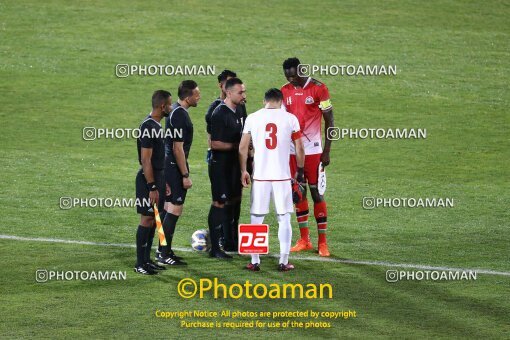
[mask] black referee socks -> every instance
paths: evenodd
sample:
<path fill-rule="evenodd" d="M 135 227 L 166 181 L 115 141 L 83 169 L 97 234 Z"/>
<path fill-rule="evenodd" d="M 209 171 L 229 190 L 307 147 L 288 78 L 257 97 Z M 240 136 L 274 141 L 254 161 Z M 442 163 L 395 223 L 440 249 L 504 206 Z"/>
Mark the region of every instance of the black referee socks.
<path fill-rule="evenodd" d="M 221 235 L 222 225 L 225 219 L 225 209 L 217 207 L 211 205 L 211 206 L 208 218 L 209 229 L 211 242 L 211 250 L 213 253 L 219 250 L 219 240 Z"/>
<path fill-rule="evenodd" d="M 150 228 L 139 225 L 137 230 L 136 237 L 136 244 L 137 262 L 137 266 L 140 266 L 146 263 L 145 260 L 145 252 L 147 245 L 148 237 L 149 239 Z"/>
<path fill-rule="evenodd" d="M 164 220 L 163 221 L 162 225 L 166 240 L 167 244 L 167 246 L 162 246 L 161 248 L 163 258 L 168 256 L 171 249 L 172 241 L 176 226 L 176 224 L 179 218 L 180 217 L 171 213 L 167 212 Z"/>
<path fill-rule="evenodd" d="M 225 219 L 222 225 L 224 241 L 224 246 L 225 250 L 230 251 L 232 251 L 234 246 L 233 243 L 233 233 L 232 226 L 234 218 L 233 213 L 234 215 L 234 206 L 229 204 L 226 204 L 224 210 L 225 214 L 224 212 Z"/>
<path fill-rule="evenodd" d="M 234 203 L 233 213 L 232 230 L 233 236 L 234 250 L 237 251 L 238 243 L 238 228 L 240 215 L 241 209 L 241 199 L 240 199 Z"/>
<path fill-rule="evenodd" d="M 223 225 L 224 247 L 226 251 L 236 251 L 238 242 L 238 227 L 240 212 L 241 204 L 240 200 L 237 200 L 232 203 L 225 205 L 225 219 Z"/>
<path fill-rule="evenodd" d="M 156 228 L 154 227 L 156 226 L 152 226 L 149 228 L 144 228 L 149 230 L 148 234 L 147 245 L 145 249 L 144 263 L 148 263 L 150 260 L 150 255 L 154 237 Z"/>

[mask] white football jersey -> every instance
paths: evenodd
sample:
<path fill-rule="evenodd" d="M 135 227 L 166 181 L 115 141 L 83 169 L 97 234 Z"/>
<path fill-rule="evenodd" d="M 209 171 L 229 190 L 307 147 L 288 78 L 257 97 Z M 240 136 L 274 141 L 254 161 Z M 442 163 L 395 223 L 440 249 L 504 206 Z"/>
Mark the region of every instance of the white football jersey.
<path fill-rule="evenodd" d="M 246 120 L 243 132 L 251 134 L 254 151 L 254 168 L 253 179 L 261 181 L 278 181 L 291 179 L 290 169 L 289 165 L 290 151 L 293 138 L 300 137 L 300 128 L 298 119 L 292 114 L 282 109 L 271 109 L 265 108 L 249 115 Z"/>

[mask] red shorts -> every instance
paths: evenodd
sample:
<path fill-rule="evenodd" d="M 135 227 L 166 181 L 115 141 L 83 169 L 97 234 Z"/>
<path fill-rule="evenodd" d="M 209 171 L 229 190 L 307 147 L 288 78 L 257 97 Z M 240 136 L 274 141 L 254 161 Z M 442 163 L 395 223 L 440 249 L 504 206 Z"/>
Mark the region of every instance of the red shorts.
<path fill-rule="evenodd" d="M 306 181 L 307 181 L 309 185 L 317 185 L 318 181 L 318 167 L 320 163 L 321 154 L 314 154 L 310 155 L 305 155 L 304 172 L 304 177 Z M 297 170 L 297 165 L 296 156 L 291 154 L 290 157 L 290 167 L 291 175 L 293 178 Z"/>

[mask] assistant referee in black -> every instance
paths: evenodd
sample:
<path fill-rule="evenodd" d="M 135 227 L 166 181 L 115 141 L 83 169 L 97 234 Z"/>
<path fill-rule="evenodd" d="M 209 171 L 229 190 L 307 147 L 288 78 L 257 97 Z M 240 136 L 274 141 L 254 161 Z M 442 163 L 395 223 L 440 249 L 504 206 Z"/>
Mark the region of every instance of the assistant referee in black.
<path fill-rule="evenodd" d="M 150 259 L 150 253 L 155 231 L 155 221 L 153 204 L 157 205 L 159 211 L 163 211 L 165 198 L 165 184 L 164 169 L 165 155 L 164 136 L 161 124 L 162 118 L 168 116 L 171 111 L 171 96 L 170 92 L 163 90 L 158 90 L 153 93 L 152 100 L 152 111 L 142 122 L 140 126 L 140 136 L 137 140 L 138 159 L 141 167 L 136 176 L 136 192 L 137 202 L 144 202 L 150 199 L 151 207 L 144 204 L 137 205 L 137 211 L 141 216 L 136 235 L 136 247 L 137 261 L 134 269 L 136 273 L 147 275 L 152 275 L 157 274 L 157 270 L 163 268 L 153 263 Z"/>
<path fill-rule="evenodd" d="M 183 206 L 185 202 L 188 189 L 192 188 L 192 182 L 189 169 L 188 158 L 193 140 L 193 125 L 188 111 L 190 107 L 196 107 L 200 99 L 200 91 L 196 82 L 192 80 L 183 80 L 178 88 L 178 101 L 172 105 L 172 110 L 169 116 L 165 120 L 165 148 L 166 152 L 165 169 L 165 178 L 169 191 L 166 197 L 165 207 L 166 213 L 162 225 L 166 239 L 167 246 L 161 246 L 161 252 L 156 258 L 159 265 L 182 265 L 186 264 L 183 260 L 172 251 L 172 242 L 177 222 L 183 211 Z"/>

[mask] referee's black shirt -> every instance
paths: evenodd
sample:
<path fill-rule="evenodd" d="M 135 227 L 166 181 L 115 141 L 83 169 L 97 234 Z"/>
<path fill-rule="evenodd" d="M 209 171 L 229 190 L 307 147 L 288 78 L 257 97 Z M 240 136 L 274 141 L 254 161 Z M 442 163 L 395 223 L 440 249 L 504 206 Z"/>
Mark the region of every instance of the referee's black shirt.
<path fill-rule="evenodd" d="M 210 105 L 207 111 L 205 116 L 206 126 L 207 133 L 211 134 L 211 120 L 212 114 L 217 107 L 224 102 L 220 98 L 216 98 Z M 241 105 L 237 105 L 236 109 L 236 113 L 239 117 L 243 117 L 243 125 L 247 116 L 245 104 Z"/>
<path fill-rule="evenodd" d="M 138 159 L 141 166 L 142 165 L 141 158 L 141 148 L 148 148 L 152 149 L 151 163 L 154 170 L 164 170 L 165 154 L 164 137 L 162 129 L 161 124 L 148 115 L 144 120 L 140 126 L 140 136 L 137 140 Z"/>
<path fill-rule="evenodd" d="M 173 151 L 173 142 L 183 142 L 183 147 L 186 159 L 188 158 L 193 139 L 193 125 L 189 115 L 188 111 L 177 102 L 172 105 L 172 112 L 165 119 L 166 124 L 165 127 L 166 131 L 165 146 L 166 154 L 170 161 L 175 162 L 176 160 Z"/>
<path fill-rule="evenodd" d="M 242 132 L 246 115 L 242 115 L 234 111 L 224 103 L 221 103 L 213 112 L 211 116 L 211 141 L 220 141 L 226 143 L 240 144 Z M 213 150 L 213 157 L 229 154 L 230 155 L 237 155 L 238 151 L 236 148 L 235 150 L 223 151 Z"/>

